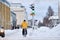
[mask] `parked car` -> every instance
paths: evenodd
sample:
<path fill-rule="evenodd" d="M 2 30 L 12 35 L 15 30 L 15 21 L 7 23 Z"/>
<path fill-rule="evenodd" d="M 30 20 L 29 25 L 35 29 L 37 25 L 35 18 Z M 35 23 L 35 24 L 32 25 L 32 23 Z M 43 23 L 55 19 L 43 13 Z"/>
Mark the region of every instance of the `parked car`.
<path fill-rule="evenodd" d="M 3 28 L 3 27 L 0 26 L 0 35 L 1 37 L 5 37 L 5 32 Z"/>

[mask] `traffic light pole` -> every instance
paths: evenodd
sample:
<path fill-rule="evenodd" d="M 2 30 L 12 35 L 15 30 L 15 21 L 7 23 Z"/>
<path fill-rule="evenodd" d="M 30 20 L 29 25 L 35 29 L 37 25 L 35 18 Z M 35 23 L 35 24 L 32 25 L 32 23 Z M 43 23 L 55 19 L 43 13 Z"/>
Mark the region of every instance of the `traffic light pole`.
<path fill-rule="evenodd" d="M 32 27 L 34 30 L 34 16 L 32 16 Z"/>
<path fill-rule="evenodd" d="M 34 15 L 35 17 L 34 8 L 34 4 L 32 4 L 30 8 L 32 9 L 32 14 L 31 12 L 32 20 L 32 27 L 34 30 Z"/>

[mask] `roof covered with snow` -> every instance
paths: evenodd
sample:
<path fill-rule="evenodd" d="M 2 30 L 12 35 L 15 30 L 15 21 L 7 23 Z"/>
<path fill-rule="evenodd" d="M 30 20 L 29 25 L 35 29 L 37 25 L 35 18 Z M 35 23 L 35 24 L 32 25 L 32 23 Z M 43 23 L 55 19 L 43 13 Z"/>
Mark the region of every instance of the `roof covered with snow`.
<path fill-rule="evenodd" d="M 57 16 L 52 16 L 48 19 L 50 20 L 51 19 L 59 19 L 59 17 Z"/>

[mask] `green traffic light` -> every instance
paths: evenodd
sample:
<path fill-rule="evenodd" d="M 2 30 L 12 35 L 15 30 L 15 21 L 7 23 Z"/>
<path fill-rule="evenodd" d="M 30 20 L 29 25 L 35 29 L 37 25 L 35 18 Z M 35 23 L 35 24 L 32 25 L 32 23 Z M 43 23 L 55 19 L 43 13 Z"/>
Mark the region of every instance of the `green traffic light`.
<path fill-rule="evenodd" d="M 32 14 L 33 13 L 36 11 L 32 10 Z"/>

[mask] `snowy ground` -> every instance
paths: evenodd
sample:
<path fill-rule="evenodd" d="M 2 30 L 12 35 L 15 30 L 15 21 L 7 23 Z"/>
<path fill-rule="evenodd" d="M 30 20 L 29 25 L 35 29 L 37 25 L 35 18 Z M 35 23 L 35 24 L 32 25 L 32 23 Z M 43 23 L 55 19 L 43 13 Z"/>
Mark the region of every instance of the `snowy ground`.
<path fill-rule="evenodd" d="M 6 34 L 5 38 L 1 38 L 0 36 L 0 40 L 60 40 L 60 23 L 59 25 L 51 29 L 47 27 L 43 27 L 35 29 L 34 30 L 30 28 L 26 30 L 28 30 L 28 33 L 26 37 L 22 36 L 22 31 L 21 33 L 22 29 L 9 30 L 6 30 L 5 33 Z"/>

